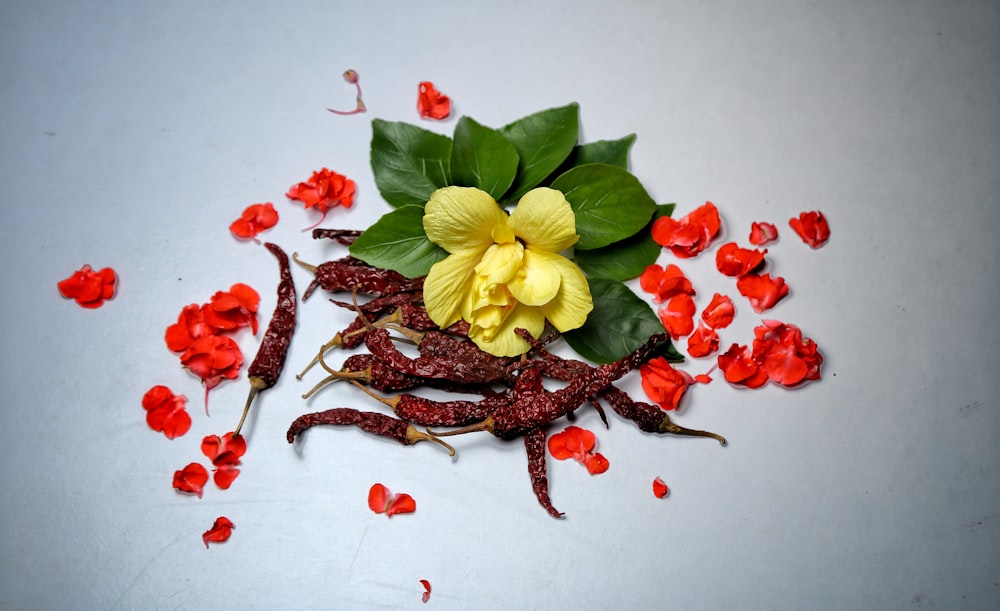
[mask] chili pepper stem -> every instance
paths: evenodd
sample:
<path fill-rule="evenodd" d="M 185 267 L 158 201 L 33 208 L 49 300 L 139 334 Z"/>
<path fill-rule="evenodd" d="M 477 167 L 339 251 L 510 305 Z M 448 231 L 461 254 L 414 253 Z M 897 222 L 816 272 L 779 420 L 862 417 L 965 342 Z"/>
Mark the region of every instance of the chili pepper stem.
<path fill-rule="evenodd" d="M 317 270 L 316 266 L 305 262 L 299 259 L 297 255 L 297 252 L 293 252 L 291 258 L 298 264 L 309 271 L 315 274 Z"/>
<path fill-rule="evenodd" d="M 366 394 L 394 410 L 399 401 L 398 397 L 386 397 L 376 394 L 352 378 L 350 382 L 362 390 Z"/>
<path fill-rule="evenodd" d="M 267 387 L 267 383 L 262 378 L 254 376 L 249 377 L 250 385 L 250 391 L 240 420 L 233 434 L 234 437 L 238 437 L 247 417 L 252 403 L 258 393 Z"/>
<path fill-rule="evenodd" d="M 486 431 L 491 432 L 495 421 L 491 415 L 481 422 L 466 426 L 461 428 L 448 431 L 438 432 L 433 431 L 429 428 L 426 429 L 426 432 L 431 435 L 436 437 L 453 436 L 469 433 Z"/>
<path fill-rule="evenodd" d="M 669 416 L 665 414 L 658 430 L 662 433 L 666 433 L 685 436 L 690 436 L 707 437 L 715 439 L 723 446 L 727 446 L 727 440 L 722 436 L 711 432 L 700 430 L 689 429 L 673 423 Z"/>
<path fill-rule="evenodd" d="M 449 451 L 449 456 L 454 457 L 456 454 L 456 450 L 451 446 L 437 437 L 437 435 L 430 433 L 430 431 L 422 432 L 410 425 L 406 431 L 406 436 L 412 443 L 416 443 L 420 441 L 430 441 L 439 445 L 440 445 Z"/>

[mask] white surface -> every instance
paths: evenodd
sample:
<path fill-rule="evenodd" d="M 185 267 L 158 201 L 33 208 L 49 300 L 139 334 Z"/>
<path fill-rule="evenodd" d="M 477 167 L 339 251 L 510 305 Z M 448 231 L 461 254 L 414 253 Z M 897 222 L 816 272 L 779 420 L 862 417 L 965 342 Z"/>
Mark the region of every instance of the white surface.
<path fill-rule="evenodd" d="M 997 284 L 1000 171 L 1000 8 L 993 2 L 427 2 L 287 3 L 187 2 L 80 4 L 36 1 L 6 3 L 0 10 L 2 133 L 3 368 L 0 607 L 44 609 L 421 608 L 419 578 L 432 581 L 430 608 L 993 609 L 1000 606 L 1000 524 Z M 631 168 L 659 202 L 677 201 L 680 215 L 709 199 L 720 207 L 729 239 L 744 241 L 751 220 L 774 220 L 784 235 L 768 257 L 793 293 L 768 315 L 800 325 L 825 353 L 824 380 L 800 390 L 739 391 L 722 381 L 692 389 L 679 422 L 728 435 L 728 449 L 705 440 L 648 437 L 618 418 L 604 431 L 591 411 L 582 416 L 612 466 L 596 478 L 574 464 L 550 462 L 551 493 L 566 520 L 550 519 L 531 495 L 522 447 L 482 437 L 459 438 L 456 462 L 428 443 L 406 449 L 350 430 L 314 430 L 298 451 L 284 442 L 285 427 L 299 413 L 337 404 L 372 407 L 348 387 L 322 393 L 311 406 L 297 398 L 306 386 L 289 375 L 257 401 L 243 473 L 228 492 L 208 486 L 202 500 L 175 494 L 169 483 L 174 470 L 200 458 L 199 439 L 233 428 L 246 393 L 245 381 L 226 383 L 211 394 L 212 418 L 202 413 L 199 381 L 182 370 L 161 337 L 181 308 L 241 280 L 260 289 L 264 324 L 273 308 L 277 266 L 265 250 L 230 238 L 226 225 L 250 202 L 275 201 L 283 220 L 266 237 L 314 262 L 342 252 L 299 231 L 315 218 L 282 198 L 286 188 L 325 164 L 358 180 L 357 207 L 332 212 L 326 226 L 364 227 L 385 211 L 367 164 L 371 118 L 416 122 L 416 83 L 426 78 L 454 98 L 455 111 L 496 127 L 543 108 L 579 101 L 585 141 L 638 133 Z M 119 270 L 120 296 L 98 311 L 86 311 L 58 297 L 54 284 L 84 263 Z M 187 395 L 195 426 L 174 442 L 147 429 L 140 401 L 146 389 L 159 382 Z M 304 305 L 288 368 L 297 371 L 346 318 L 315 298 Z M 388 520 L 367 510 L 364 495 L 375 480 L 417 498 L 417 513 Z M 787 218 L 813 208 L 827 213 L 834 233 L 827 247 L 811 252 L 786 227 Z M 699 305 L 732 285 L 705 258 L 681 264 L 699 289 Z M 339 76 L 348 67 L 360 73 L 368 114 L 336 118 L 323 108 L 352 106 L 354 92 Z M 230 542 L 205 550 L 199 536 L 221 514 L 238 525 Z M 739 299 L 740 314 L 722 342 L 746 342 L 756 319 Z M 668 500 L 653 499 L 648 486 L 658 474 L 672 486 Z M 257 341 L 246 333 L 238 338 L 250 360 Z M 455 118 L 429 128 L 450 134 Z"/>

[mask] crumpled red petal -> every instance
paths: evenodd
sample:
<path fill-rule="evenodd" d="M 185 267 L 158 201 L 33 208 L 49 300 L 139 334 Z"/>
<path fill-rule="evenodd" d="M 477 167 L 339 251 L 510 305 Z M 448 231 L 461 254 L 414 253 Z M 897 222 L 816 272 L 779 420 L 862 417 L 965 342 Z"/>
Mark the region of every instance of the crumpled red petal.
<path fill-rule="evenodd" d="M 778 232 L 775 224 L 764 222 L 753 222 L 751 228 L 749 239 L 750 243 L 756 246 L 762 246 L 775 241 L 778 237 Z"/>
<path fill-rule="evenodd" d="M 184 435 L 190 428 L 192 422 L 190 416 L 185 408 L 187 400 L 184 395 L 174 395 L 170 389 L 165 386 L 158 385 L 151 388 L 144 396 L 142 402 L 143 407 L 146 411 L 147 424 L 155 431 L 164 433 L 167 438 L 172 439 Z"/>
<path fill-rule="evenodd" d="M 761 313 L 772 308 L 789 293 L 789 288 L 782 277 L 772 278 L 770 274 L 755 274 L 751 273 L 741 277 L 737 281 L 737 289 L 741 295 L 747 297 L 753 310 L 757 313 Z"/>
<path fill-rule="evenodd" d="M 256 241 L 256 235 L 276 225 L 279 219 L 278 213 L 271 202 L 254 204 L 245 208 L 240 217 L 232 223 L 229 228 L 232 234 L 239 239 L 251 239 Z"/>
<path fill-rule="evenodd" d="M 650 264 L 639 277 L 640 288 L 654 296 L 654 302 L 661 303 L 678 294 L 686 294 L 694 296 L 696 292 L 690 281 L 679 267 L 673 264 L 669 264 L 664 268 L 657 264 Z"/>
<path fill-rule="evenodd" d="M 687 389 L 694 381 L 690 375 L 673 367 L 663 356 L 654 358 L 640 366 L 641 384 L 647 396 L 664 410 L 669 411 L 677 409 L 681 400 Z"/>
<path fill-rule="evenodd" d="M 656 498 L 664 498 L 669 493 L 669 489 L 667 485 L 660 477 L 656 477 L 653 481 L 652 486 L 653 493 Z"/>
<path fill-rule="evenodd" d="M 305 229 L 311 229 L 323 222 L 329 210 L 336 206 L 342 206 L 349 209 L 352 205 L 356 190 L 356 183 L 345 176 L 324 168 L 313 173 L 308 181 L 298 183 L 289 188 L 286 194 L 287 198 L 302 202 L 306 208 L 315 208 L 321 212 L 321 217 L 315 224 Z"/>
<path fill-rule="evenodd" d="M 716 253 L 716 267 L 722 274 L 733 277 L 741 277 L 761 267 L 764 262 L 764 256 L 768 250 L 747 249 L 741 248 L 734 242 L 730 242 L 721 246 Z"/>
<path fill-rule="evenodd" d="M 451 112 L 451 101 L 449 97 L 438 91 L 432 82 L 426 81 L 421 81 L 418 86 L 417 111 L 419 116 L 426 119 L 442 120 L 448 117 Z"/>
<path fill-rule="evenodd" d="M 376 513 L 385 513 L 388 518 L 397 514 L 414 512 L 416 508 L 415 501 L 409 494 L 403 493 L 393 495 L 387 487 L 380 483 L 376 483 L 370 488 L 368 496 L 368 505 L 371 510 Z"/>
<path fill-rule="evenodd" d="M 226 541 L 230 538 L 232 531 L 235 526 L 233 522 L 225 517 L 221 516 L 216 519 L 211 528 L 202 535 L 204 545 L 208 548 L 210 542 L 215 543 L 221 543 Z"/>
<path fill-rule="evenodd" d="M 739 345 L 734 343 L 726 352 L 719 355 L 718 364 L 723 373 L 726 380 L 731 383 L 745 386 L 749 388 L 758 388 L 764 385 L 768 380 L 767 372 L 755 356 L 753 350 L 748 346 Z"/>
<path fill-rule="evenodd" d="M 424 587 L 424 591 L 420 600 L 424 603 L 428 603 L 431 593 L 431 585 L 429 581 L 425 579 L 422 579 L 418 582 Z"/>
<path fill-rule="evenodd" d="M 571 458 L 581 460 L 595 447 L 596 437 L 591 431 L 575 426 L 570 426 L 561 432 L 551 435 L 546 442 L 550 453 L 556 460 L 563 460 Z"/>
<path fill-rule="evenodd" d="M 714 329 L 721 329 L 730 325 L 735 317 L 735 308 L 731 298 L 725 295 L 715 293 L 711 302 L 706 306 L 701 315 L 701 319 L 710 327 Z"/>
<path fill-rule="evenodd" d="M 712 240 L 718 233 L 721 227 L 721 220 L 717 209 L 711 201 L 706 203 L 680 219 L 674 219 L 666 216 L 658 218 L 653 224 L 651 234 L 655 242 L 670 249 L 675 256 L 682 258 L 694 257 L 708 247 Z"/>
<path fill-rule="evenodd" d="M 609 461 L 600 453 L 589 453 L 584 459 L 583 463 L 591 475 L 601 474 L 607 471 L 609 467 Z"/>
<path fill-rule="evenodd" d="M 204 466 L 198 463 L 190 463 L 182 469 L 175 472 L 173 478 L 173 487 L 180 492 L 191 494 L 195 494 L 202 499 L 204 485 L 208 482 L 208 473 Z"/>
<path fill-rule="evenodd" d="M 687 350 L 689 355 L 696 358 L 704 357 L 717 351 L 719 347 L 720 338 L 717 332 L 703 323 L 700 323 L 693 333 L 688 337 L 687 344 Z"/>
<path fill-rule="evenodd" d="M 796 218 L 789 219 L 789 224 L 802 240 L 812 248 L 817 249 L 823 246 L 828 240 L 830 236 L 830 228 L 827 220 L 821 211 L 813 211 L 809 212 L 803 212 Z"/>
<path fill-rule="evenodd" d="M 689 294 L 682 293 L 671 298 L 664 307 L 659 308 L 658 315 L 664 327 L 670 335 L 675 340 L 692 332 L 694 328 L 694 316 L 696 308 L 693 298 Z"/>
<path fill-rule="evenodd" d="M 57 287 L 60 293 L 64 298 L 73 299 L 82 307 L 89 309 L 95 309 L 102 306 L 104 302 L 113 298 L 116 292 L 118 279 L 114 270 L 110 268 L 104 268 L 99 271 L 95 271 L 86 263 L 69 277 L 57 283 Z"/>

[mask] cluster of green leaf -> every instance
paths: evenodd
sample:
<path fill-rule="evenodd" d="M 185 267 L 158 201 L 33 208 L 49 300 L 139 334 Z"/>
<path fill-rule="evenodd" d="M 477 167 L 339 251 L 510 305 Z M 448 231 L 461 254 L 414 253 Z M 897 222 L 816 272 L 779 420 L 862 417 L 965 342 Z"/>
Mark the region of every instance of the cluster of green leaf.
<path fill-rule="evenodd" d="M 651 308 L 623 284 L 656 260 L 661 248 L 651 239 L 649 228 L 655 218 L 672 213 L 673 205 L 657 206 L 637 178 L 628 171 L 628 152 L 635 140 L 634 133 L 619 139 L 579 144 L 579 106 L 575 103 L 535 113 L 495 130 L 465 116 L 458 120 L 452 138 L 407 123 L 373 120 L 371 163 L 377 187 L 385 200 L 394 208 L 363 233 L 351 247 L 352 255 L 373 265 L 395 270 L 409 277 L 424 275 L 448 253 L 429 240 L 422 226 L 423 207 L 436 189 L 451 185 L 475 187 L 487 192 L 502 206 L 514 205 L 522 195 L 539 185 L 561 190 L 575 212 L 578 239 L 572 257 L 588 277 L 595 307 L 584 327 L 564 334 L 569 344 L 582 356 L 596 362 L 609 362 L 631 351 L 664 328 Z"/>

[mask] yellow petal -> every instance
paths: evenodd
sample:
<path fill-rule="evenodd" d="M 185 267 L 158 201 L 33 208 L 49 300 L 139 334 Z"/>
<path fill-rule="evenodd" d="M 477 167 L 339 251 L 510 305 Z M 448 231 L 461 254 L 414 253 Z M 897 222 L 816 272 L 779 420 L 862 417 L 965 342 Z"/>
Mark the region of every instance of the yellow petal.
<path fill-rule="evenodd" d="M 506 244 L 495 244 L 488 248 L 476 266 L 476 272 L 489 284 L 500 284 L 509 282 L 523 265 L 524 247 L 519 243 L 508 243 Z"/>
<path fill-rule="evenodd" d="M 556 329 L 562 332 L 574 329 L 583 325 L 593 308 L 593 303 L 586 277 L 576 265 L 563 257 L 557 257 L 550 262 L 558 269 L 561 279 L 559 292 L 555 298 L 540 308 L 545 317 L 549 320 Z"/>
<path fill-rule="evenodd" d="M 463 311 L 469 311 L 468 302 L 472 294 L 472 283 L 475 277 L 475 268 L 478 258 L 474 256 L 450 255 L 432 266 L 423 284 L 423 297 L 427 313 L 431 320 L 441 328 L 445 328 L 462 318 Z"/>
<path fill-rule="evenodd" d="M 524 251 L 523 262 L 516 276 L 508 282 L 508 287 L 511 293 L 520 303 L 530 306 L 539 306 L 549 303 L 559 292 L 562 278 L 558 266 L 559 262 L 552 259 L 567 260 L 560 255 L 543 251 L 538 252 L 530 248 Z"/>
<path fill-rule="evenodd" d="M 517 356 L 525 353 L 530 349 L 530 345 L 513 331 L 518 328 L 524 328 L 534 337 L 539 337 L 544 330 L 544 316 L 538 308 L 522 305 L 518 305 L 490 338 L 485 337 L 483 333 L 470 329 L 469 337 L 482 349 L 495 356 Z"/>
<path fill-rule="evenodd" d="M 543 187 L 533 189 L 525 194 L 511 213 L 508 223 L 513 229 L 515 234 L 530 248 L 555 253 L 561 252 L 576 243 L 578 239 L 575 228 L 575 216 L 569 203 L 560 191 Z"/>
<path fill-rule="evenodd" d="M 495 225 L 507 223 L 507 215 L 487 193 L 476 188 L 451 186 L 434 191 L 427 203 L 423 219 L 423 226 L 428 239 L 453 254 L 470 255 L 474 253 L 481 254 L 495 242 L 492 236 Z"/>

